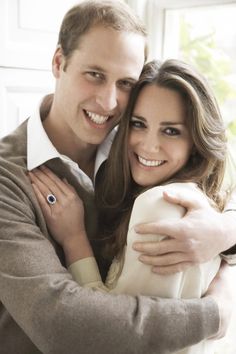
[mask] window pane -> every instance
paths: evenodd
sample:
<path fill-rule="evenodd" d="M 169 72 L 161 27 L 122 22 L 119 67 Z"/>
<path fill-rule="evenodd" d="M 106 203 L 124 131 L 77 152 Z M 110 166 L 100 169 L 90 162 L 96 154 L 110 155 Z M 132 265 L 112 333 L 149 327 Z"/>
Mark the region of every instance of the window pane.
<path fill-rule="evenodd" d="M 166 21 L 164 51 L 164 58 L 176 57 L 191 63 L 203 74 L 207 77 L 210 82 L 221 108 L 221 111 L 228 128 L 230 139 L 236 138 L 236 28 L 235 24 L 236 14 L 236 4 L 227 5 L 209 6 L 166 10 Z"/>

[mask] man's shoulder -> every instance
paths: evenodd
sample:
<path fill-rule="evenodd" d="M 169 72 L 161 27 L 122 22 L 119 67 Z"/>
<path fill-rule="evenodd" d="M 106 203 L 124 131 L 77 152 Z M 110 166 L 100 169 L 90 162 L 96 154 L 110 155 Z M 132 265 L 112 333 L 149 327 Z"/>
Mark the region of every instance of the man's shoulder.
<path fill-rule="evenodd" d="M 17 127 L 14 131 L 7 135 L 3 137 L 0 141 L 0 167 L 7 165 L 13 165 L 17 166 L 21 165 L 25 165 L 27 152 L 27 121 L 24 121 L 21 125 Z"/>
<path fill-rule="evenodd" d="M 27 163 L 27 121 L 25 121 L 14 131 L 10 134 L 4 137 L 0 141 L 0 177 L 1 193 L 9 192 L 14 190 L 24 189 L 26 179 Z"/>

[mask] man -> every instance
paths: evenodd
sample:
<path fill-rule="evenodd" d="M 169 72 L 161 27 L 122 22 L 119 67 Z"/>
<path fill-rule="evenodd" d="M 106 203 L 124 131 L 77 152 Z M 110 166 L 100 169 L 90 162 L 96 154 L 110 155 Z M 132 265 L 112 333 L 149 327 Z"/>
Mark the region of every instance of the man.
<path fill-rule="evenodd" d="M 49 235 L 44 219 L 31 187 L 26 171 L 45 163 L 61 177 L 65 178 L 76 187 L 85 205 L 86 221 L 89 237 L 93 237 L 96 225 L 96 216 L 93 203 L 93 178 L 102 162 L 106 159 L 113 133 L 107 135 L 117 123 L 126 105 L 131 87 L 138 78 L 145 60 L 145 30 L 128 8 L 117 2 L 84 2 L 68 12 L 63 21 L 59 36 L 58 46 L 54 55 L 52 68 L 56 83 L 54 96 L 45 99 L 37 113 L 10 135 L 2 139 L 0 146 L 0 300 L 0 332 L 1 354 L 25 354 L 48 353 L 52 354 L 99 353 L 129 354 L 136 353 L 168 353 L 225 331 L 228 306 L 222 306 L 225 296 L 218 288 L 222 283 L 221 274 L 211 287 L 210 295 L 201 300 L 174 300 L 110 295 L 82 288 L 75 283 L 65 267 L 62 252 Z M 50 205 L 56 202 L 52 191 L 44 193 Z"/>

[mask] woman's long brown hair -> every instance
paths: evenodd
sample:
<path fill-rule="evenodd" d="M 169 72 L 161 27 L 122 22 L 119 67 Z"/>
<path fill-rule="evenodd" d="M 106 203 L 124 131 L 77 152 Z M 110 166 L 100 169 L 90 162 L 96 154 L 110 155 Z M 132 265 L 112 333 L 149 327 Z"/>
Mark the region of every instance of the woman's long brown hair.
<path fill-rule="evenodd" d="M 194 150 L 185 166 L 164 183 L 177 182 L 194 182 L 218 207 L 221 211 L 223 207 L 222 198 L 220 198 L 220 191 L 225 171 L 226 157 L 226 138 L 224 124 L 215 98 L 206 80 L 189 65 L 179 60 L 167 60 L 162 64 L 156 61 L 151 62 L 145 65 L 139 81 L 132 90 L 127 108 L 120 121 L 118 132 L 113 143 L 107 162 L 100 172 L 96 181 L 96 198 L 99 211 L 99 223 L 102 235 L 109 240 L 108 248 L 111 258 L 120 254 L 125 244 L 130 214 L 134 200 L 144 189 L 134 183 L 130 171 L 128 153 L 129 127 L 135 104 L 143 87 L 150 85 L 154 85 L 176 91 L 181 95 L 186 106 L 186 124 L 193 142 Z"/>

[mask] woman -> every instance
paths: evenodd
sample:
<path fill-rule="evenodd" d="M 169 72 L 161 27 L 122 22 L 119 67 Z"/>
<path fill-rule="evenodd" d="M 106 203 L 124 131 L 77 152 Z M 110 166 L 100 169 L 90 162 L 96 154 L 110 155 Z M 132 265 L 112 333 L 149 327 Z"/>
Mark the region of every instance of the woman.
<path fill-rule="evenodd" d="M 135 232 L 135 225 L 142 222 L 152 222 L 165 217 L 180 218 L 184 215 L 185 211 L 182 207 L 168 204 L 162 197 L 163 190 L 176 190 L 182 193 L 192 193 L 200 197 L 205 196 L 206 213 L 210 205 L 221 211 L 224 205 L 224 199 L 221 194 L 221 187 L 225 170 L 226 152 L 226 140 L 224 127 L 216 101 L 205 80 L 188 65 L 176 60 L 168 60 L 162 64 L 151 62 L 145 66 L 140 79 L 132 91 L 127 109 L 121 120 L 108 160 L 100 171 L 96 181 L 96 197 L 99 214 L 99 235 L 107 242 L 103 254 L 113 261 L 106 280 L 106 287 L 102 284 L 93 254 L 86 236 L 86 232 L 83 221 L 83 205 L 73 188 L 65 181 L 61 181 L 45 167 L 31 175 L 31 180 L 51 232 L 64 249 L 67 262 L 74 277 L 80 284 L 99 288 L 116 293 L 144 294 L 168 297 L 190 298 L 202 296 L 220 266 L 220 256 L 210 262 L 192 267 L 183 272 L 168 276 L 158 276 L 151 271 L 151 267 L 141 263 L 131 244 L 139 237 Z M 211 353 L 213 348 L 208 341 L 182 351 L 180 353 Z M 45 202 L 45 188 L 50 190 L 57 196 L 58 202 L 54 207 Z M 152 241 L 161 240 L 162 236 L 145 235 L 139 240 Z"/>

